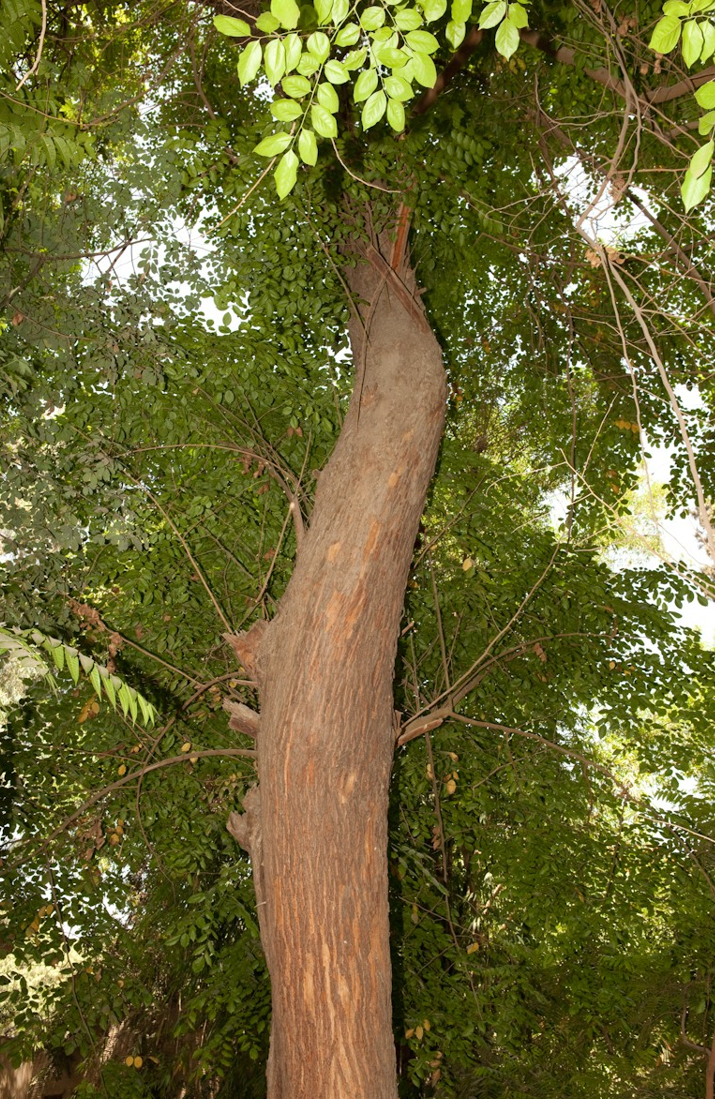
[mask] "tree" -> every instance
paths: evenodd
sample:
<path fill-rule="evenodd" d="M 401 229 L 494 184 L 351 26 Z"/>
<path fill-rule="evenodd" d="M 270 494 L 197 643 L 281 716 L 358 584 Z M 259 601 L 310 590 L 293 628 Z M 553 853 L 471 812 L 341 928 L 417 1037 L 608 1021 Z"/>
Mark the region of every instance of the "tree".
<path fill-rule="evenodd" d="M 431 789 L 437 830 L 410 842 L 407 877 L 421 864 L 458 970 L 473 992 L 483 1067 L 510 1045 L 538 1046 L 537 994 L 520 987 L 500 1025 L 487 1021 L 466 958 L 479 926 L 452 918 L 452 903 L 474 891 L 475 827 L 457 813 L 449 841 L 440 801 L 460 789 L 463 770 L 436 762 L 430 732 L 459 760 L 479 750 L 500 774 L 513 765 L 511 738 L 525 741 L 528 781 L 498 795 L 553 806 L 578 782 L 577 805 L 590 823 L 593 782 L 620 806 L 602 827 L 620 837 L 628 803 L 647 807 L 646 769 L 660 770 L 669 728 L 683 726 L 688 741 L 707 736 L 686 684 L 710 699 L 712 664 L 673 624 L 666 603 L 704 589 L 705 579 L 666 568 L 611 576 L 591 548 L 636 479 L 641 432 L 675 449 L 674 509 L 695 503 L 709 545 L 712 484 L 708 428 L 687 422 L 674 386 L 696 382 L 707 408 L 711 289 L 701 259 L 711 208 L 679 214 L 678 179 L 692 148 L 687 129 L 668 114 L 709 72 L 685 79 L 647 47 L 656 14 L 575 4 L 534 6 L 495 4 L 473 14 L 461 1 L 354 9 L 274 3 L 217 25 L 239 43 L 239 81 L 248 87 L 262 62 L 267 82 L 239 97 L 233 69 L 237 49 L 217 36 L 206 7 L 19 7 L 5 48 L 24 58 L 2 102 L 16 164 L 4 179 L 7 324 L 3 332 L 9 464 L 4 481 L 7 626 L 36 627 L 87 653 L 97 652 L 163 714 L 156 737 L 96 717 L 68 691 L 40 704 L 32 736 L 12 730 L 16 821 L 46 878 L 10 866 L 18 894 L 12 924 L 30 930 L 30 949 L 60 957 L 74 897 L 96 890 L 82 924 L 99 942 L 110 933 L 104 897 L 124 908 L 127 882 L 106 863 L 102 888 L 85 867 L 134 820 L 127 865 L 139 905 L 150 894 L 142 838 L 167 847 L 173 862 L 152 872 L 153 904 L 165 905 L 157 878 L 181 878 L 181 920 L 193 892 L 206 923 L 194 974 L 210 968 L 222 919 L 251 923 L 241 862 L 227 857 L 226 810 L 245 790 L 244 774 L 227 781 L 213 752 L 256 761 L 257 779 L 229 819 L 232 833 L 251 854 L 261 940 L 273 986 L 268 1088 L 271 1097 L 396 1095 L 390 978 L 388 800 L 396 743 L 408 758 L 393 781 L 420 820 Z M 641 882 L 649 843 L 674 860 L 674 834 L 707 884 L 708 860 L 684 838 L 708 833 L 696 798 L 679 790 L 687 759 L 674 770 L 668 797 L 688 803 L 684 817 L 642 827 L 631 848 Z M 591 216 L 607 191 L 643 223 L 617 246 L 601 243 Z M 672 989 L 658 1020 L 687 1018 L 691 984 L 708 986 L 707 966 L 673 978 L 684 957 L 677 956 L 657 990 Z M 508 805 L 481 811 L 511 875 L 519 859 L 494 838 L 528 826 Z M 202 224 L 215 251 L 204 267 L 174 233 L 177 217 Z M 243 945 L 230 970 L 247 1000 L 259 984 L 255 945 Z M 538 509 L 554 490 L 567 496 L 567 524 L 558 538 Z M 92 786 L 123 798 L 111 828 L 91 815 Z M 65 854 L 61 868 L 41 823 L 44 801 L 54 804 Z M 123 1011 L 115 988 L 84 1026 L 87 1038 Z M 43 946 L 36 917 L 48 888 L 59 915 Z M 251 151 L 257 146 L 277 164 L 278 203 Z M 206 296 L 227 310 L 217 332 L 197 319 Z M 154 977 L 168 999 L 176 995 L 169 963 L 154 959 Z M 412 1074 L 440 1082 L 440 1058 L 424 1054 Z M 600 757 L 592 726 L 602 722 L 619 748 Z M 569 194 L 563 172 L 578 163 L 585 197 Z M 442 435 L 441 466 L 422 532 L 419 528 Z M 525 816 L 533 841 L 545 826 L 533 805 Z M 129 248 L 135 272 L 116 275 L 120 255 Z M 313 133 L 336 149 L 316 161 Z M 236 740 L 226 749 L 222 693 Z M 348 400 L 347 333 L 356 378 Z M 103 256 L 104 268 L 93 281 L 86 258 Z M 518 953 L 513 941 L 498 961 L 511 965 Z M 480 908 L 501 907 L 487 889 Z M 211 1015 L 206 986 L 195 997 Z"/>

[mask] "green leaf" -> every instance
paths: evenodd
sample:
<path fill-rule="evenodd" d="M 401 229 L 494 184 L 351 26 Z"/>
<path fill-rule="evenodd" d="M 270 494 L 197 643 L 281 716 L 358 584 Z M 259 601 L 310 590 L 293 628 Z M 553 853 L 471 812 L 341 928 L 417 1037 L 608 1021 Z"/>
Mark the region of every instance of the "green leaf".
<path fill-rule="evenodd" d="M 318 149 L 315 134 L 309 129 L 303 128 L 299 136 L 298 143 L 298 148 L 301 160 L 308 165 L 313 166 L 317 163 Z"/>
<path fill-rule="evenodd" d="M 116 696 L 115 677 L 109 675 L 104 680 L 104 689 L 106 694 L 113 709 L 116 710 Z"/>
<path fill-rule="evenodd" d="M 426 22 L 430 23 L 441 19 L 447 9 L 447 0 L 422 0 L 421 4 Z"/>
<path fill-rule="evenodd" d="M 701 175 L 706 171 L 712 160 L 715 143 L 711 140 L 696 151 L 691 160 L 688 170 L 696 177 Z"/>
<path fill-rule="evenodd" d="M 95 664 L 90 674 L 90 681 L 97 695 L 101 699 L 102 697 L 102 680 L 100 676 L 99 668 Z"/>
<path fill-rule="evenodd" d="M 300 59 L 302 51 L 302 43 L 300 37 L 295 34 L 289 34 L 283 40 L 285 52 L 285 71 L 288 73 L 295 69 Z"/>
<path fill-rule="evenodd" d="M 334 0 L 331 16 L 331 21 L 335 26 L 339 26 L 348 16 L 350 9 L 350 5 L 349 0 Z"/>
<path fill-rule="evenodd" d="M 388 46 L 381 46 L 373 49 L 373 52 L 380 64 L 391 69 L 402 68 L 406 63 L 409 57 L 402 50 Z"/>
<path fill-rule="evenodd" d="M 389 99 L 387 103 L 386 114 L 388 122 L 392 129 L 399 133 L 403 131 L 405 126 L 405 110 L 402 102 L 395 99 Z"/>
<path fill-rule="evenodd" d="M 346 70 L 352 70 L 360 68 L 363 64 L 367 56 L 367 51 L 365 47 L 361 47 L 360 49 L 350 52 L 343 60 L 343 65 Z"/>
<path fill-rule="evenodd" d="M 706 136 L 715 125 L 715 111 L 710 111 L 700 118 L 698 127 L 698 131 L 701 136 Z"/>
<path fill-rule="evenodd" d="M 277 192 L 280 200 L 287 196 L 293 188 L 296 182 L 299 163 L 299 157 L 291 150 L 284 154 L 276 168 L 275 177 L 275 183 Z"/>
<path fill-rule="evenodd" d="M 154 716 L 153 707 L 145 700 L 141 694 L 137 693 L 138 702 L 141 709 L 144 726 L 149 726 L 153 724 Z"/>
<path fill-rule="evenodd" d="M 128 688 L 129 698 L 129 705 L 131 716 L 134 722 L 137 720 L 138 711 L 137 700 L 138 696 L 136 690 L 131 687 Z"/>
<path fill-rule="evenodd" d="M 124 716 L 126 717 L 129 711 L 131 702 L 131 697 L 128 686 L 122 681 L 118 693 L 118 697 L 121 704 Z"/>
<path fill-rule="evenodd" d="M 410 49 L 422 53 L 431 54 L 438 49 L 439 43 L 435 36 L 429 32 L 424 30 L 417 30 L 408 33 L 406 36 L 406 42 Z"/>
<path fill-rule="evenodd" d="M 285 50 L 282 40 L 278 39 L 273 39 L 266 45 L 264 56 L 264 66 L 267 78 L 274 87 L 281 79 L 285 71 L 285 65 L 286 61 Z"/>
<path fill-rule="evenodd" d="M 408 9 L 401 9 L 395 13 L 394 18 L 395 25 L 402 31 L 408 31 L 418 29 L 422 24 L 423 20 L 419 13 L 414 9 L 406 8 Z"/>
<path fill-rule="evenodd" d="M 424 87 L 431 88 L 435 85 L 437 78 L 437 72 L 433 60 L 429 55 L 415 52 L 411 59 L 412 71 L 417 82 Z"/>
<path fill-rule="evenodd" d="M 374 91 L 377 86 L 378 78 L 376 70 L 372 68 L 362 71 L 356 81 L 353 92 L 354 101 L 357 103 L 367 99 Z"/>
<path fill-rule="evenodd" d="M 319 24 L 323 25 L 328 24 L 331 20 L 331 15 L 333 7 L 333 0 L 314 0 L 314 6 Z"/>
<path fill-rule="evenodd" d="M 451 14 L 453 23 L 466 23 L 470 18 L 472 14 L 473 0 L 453 0 L 451 7 Z"/>
<path fill-rule="evenodd" d="M 509 3 L 508 14 L 509 20 L 519 29 L 528 27 L 528 13 L 525 7 L 521 3 Z"/>
<path fill-rule="evenodd" d="M 299 75 L 291 75 L 284 78 L 282 82 L 283 91 L 292 98 L 298 99 L 302 98 L 311 91 L 312 84 L 306 77 Z"/>
<path fill-rule="evenodd" d="M 91 658 L 79 652 L 78 658 L 82 668 L 85 674 L 89 675 L 94 665 L 94 660 Z"/>
<path fill-rule="evenodd" d="M 447 25 L 445 31 L 445 35 L 450 46 L 454 50 L 458 49 L 464 39 L 466 32 L 466 23 L 457 23 L 450 21 Z"/>
<path fill-rule="evenodd" d="M 655 26 L 649 45 L 650 48 L 656 52 L 663 54 L 670 52 L 677 44 L 679 40 L 681 31 L 681 21 L 674 15 L 666 15 Z"/>
<path fill-rule="evenodd" d="M 257 74 L 261 64 L 262 56 L 262 47 L 260 42 L 256 41 L 252 41 L 243 48 L 238 61 L 238 75 L 242 87 L 251 82 Z"/>
<path fill-rule="evenodd" d="M 480 15 L 478 26 L 482 29 L 488 29 L 495 26 L 501 22 L 506 13 L 507 7 L 506 0 L 498 0 L 487 5 L 483 10 Z"/>
<path fill-rule="evenodd" d="M 291 30 L 297 27 L 300 16 L 300 9 L 295 0 L 271 0 L 271 13 L 279 22 L 282 27 Z"/>
<path fill-rule="evenodd" d="M 711 80 L 695 90 L 695 98 L 698 104 L 703 108 L 707 110 L 715 108 L 715 80 Z"/>
<path fill-rule="evenodd" d="M 373 93 L 366 101 L 362 111 L 361 120 L 364 129 L 368 129 L 378 123 L 385 113 L 387 101 L 385 94 L 381 89 Z"/>
<path fill-rule="evenodd" d="M 663 5 L 663 11 L 664 15 L 686 16 L 690 15 L 690 5 L 682 0 L 667 0 Z"/>
<path fill-rule="evenodd" d="M 345 26 L 339 31 L 335 37 L 336 44 L 340 46 L 348 46 L 356 44 L 360 37 L 360 28 L 357 24 L 351 23 Z"/>
<path fill-rule="evenodd" d="M 248 23 L 243 20 L 229 16 L 223 15 L 216 15 L 213 20 L 214 26 L 219 32 L 225 35 L 235 37 L 249 37 L 251 34 L 251 29 Z"/>
<path fill-rule="evenodd" d="M 285 132 L 281 132 L 270 135 L 262 140 L 253 150 L 258 155 L 266 157 L 272 157 L 277 155 L 284 151 L 292 143 L 292 135 Z"/>
<path fill-rule="evenodd" d="M 310 35 L 307 41 L 307 50 L 322 63 L 329 57 L 330 51 L 330 42 L 326 34 L 320 30 Z"/>
<path fill-rule="evenodd" d="M 703 21 L 700 25 L 703 36 L 703 45 L 700 60 L 705 63 L 715 52 L 715 25 L 709 22 Z"/>
<path fill-rule="evenodd" d="M 295 100 L 289 99 L 279 99 L 270 104 L 270 109 L 274 118 L 280 121 L 292 121 L 301 116 L 303 112 L 302 108 Z"/>
<path fill-rule="evenodd" d="M 413 97 L 414 91 L 410 83 L 401 76 L 397 74 L 393 74 L 385 79 L 384 84 L 385 89 L 388 95 L 392 100 L 405 102 Z"/>
<path fill-rule="evenodd" d="M 330 59 L 325 66 L 324 72 L 327 80 L 334 84 L 342 84 L 348 82 L 349 76 L 343 64 L 339 60 Z"/>
<path fill-rule="evenodd" d="M 688 212 L 697 205 L 706 197 L 709 192 L 712 178 L 712 165 L 710 165 L 704 173 L 696 177 L 689 168 L 686 173 L 681 188 L 681 192 L 685 209 Z"/>
<path fill-rule="evenodd" d="M 495 38 L 495 45 L 497 50 L 505 59 L 509 59 L 518 48 L 520 40 L 518 30 L 508 17 L 500 25 L 497 30 Z"/>
<path fill-rule="evenodd" d="M 308 52 L 303 52 L 297 67 L 297 72 L 303 76 L 310 77 L 321 68 L 321 62 L 312 54 Z"/>
<path fill-rule="evenodd" d="M 314 130 L 321 136 L 327 138 L 333 138 L 337 136 L 337 123 L 332 113 L 319 103 L 313 103 L 311 110 L 311 119 Z"/>
<path fill-rule="evenodd" d="M 255 27 L 266 34 L 271 34 L 279 28 L 280 24 L 279 20 L 274 17 L 270 12 L 263 12 L 256 20 Z"/>
<path fill-rule="evenodd" d="M 334 88 L 329 83 L 321 83 L 317 89 L 317 99 L 320 104 L 330 112 L 334 114 L 339 110 L 339 100 Z"/>
<path fill-rule="evenodd" d="M 65 661 L 65 652 L 62 644 L 58 643 L 57 645 L 52 647 L 50 651 L 56 666 L 61 672 L 64 669 Z"/>
<path fill-rule="evenodd" d="M 386 16 L 383 6 L 371 6 L 363 10 L 360 16 L 360 23 L 364 30 L 371 31 L 376 30 L 384 24 Z"/>
<path fill-rule="evenodd" d="M 75 684 L 78 682 L 80 669 L 79 661 L 77 651 L 68 646 L 65 651 L 67 667 Z"/>
<path fill-rule="evenodd" d="M 699 59 L 704 45 L 704 40 L 702 32 L 698 23 L 694 20 L 690 20 L 683 25 L 682 40 L 682 52 L 683 58 L 687 66 L 690 67 Z"/>

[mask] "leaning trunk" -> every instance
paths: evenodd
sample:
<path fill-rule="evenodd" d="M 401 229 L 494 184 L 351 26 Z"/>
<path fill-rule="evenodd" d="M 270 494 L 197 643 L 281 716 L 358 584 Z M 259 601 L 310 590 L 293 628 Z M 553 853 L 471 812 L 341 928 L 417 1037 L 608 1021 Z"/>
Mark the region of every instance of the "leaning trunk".
<path fill-rule="evenodd" d="M 394 745 L 393 674 L 404 595 L 416 535 L 443 428 L 446 388 L 440 350 L 424 315 L 404 248 L 381 235 L 358 245 L 359 263 L 347 273 L 355 305 L 350 329 L 356 381 L 349 411 L 332 458 L 319 476 L 314 512 L 278 615 L 262 634 L 252 631 L 235 645 L 247 663 L 254 662 L 262 703 L 258 741 L 259 789 L 250 794 L 236 834 L 251 850 L 262 938 L 272 982 L 272 1025 L 268 1077 L 268 1099 L 393 1099 L 396 1095 L 388 915 L 387 828 L 388 788 Z"/>

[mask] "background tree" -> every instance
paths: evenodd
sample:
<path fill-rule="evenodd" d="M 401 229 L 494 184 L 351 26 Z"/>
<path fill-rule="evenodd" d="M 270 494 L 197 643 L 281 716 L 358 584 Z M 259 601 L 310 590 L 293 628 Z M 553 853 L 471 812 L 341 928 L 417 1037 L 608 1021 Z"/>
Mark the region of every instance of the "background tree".
<path fill-rule="evenodd" d="M 26 697 L 37 717 L 7 727 L 4 752 L 14 795 L 5 936 L 14 949 L 6 997 L 20 1049 L 41 1038 L 100 1060 L 109 1026 L 131 1026 L 137 1046 L 102 1069 L 110 1094 L 246 1094 L 242 1058 L 265 1058 L 270 1004 L 259 933 L 272 977 L 270 1095 L 395 1095 L 394 1013 L 400 1086 L 488 1096 L 690 1094 L 709 1077 L 712 890 L 708 803 L 712 660 L 673 618 L 672 605 L 709 591 L 705 577 L 668 567 L 609 569 L 596 550 L 637 480 L 641 443 L 659 441 L 673 450 L 672 509 L 695 507 L 709 541 L 711 288 L 703 258 L 710 226 L 707 201 L 684 218 L 678 188 L 695 146 L 680 113 L 698 83 L 647 46 L 658 12 L 571 4 L 532 7 L 494 5 L 475 13 L 431 5 L 358 9 L 241 11 L 228 40 L 215 34 L 212 10 L 190 5 L 11 7 L 5 50 L 18 62 L 3 91 L 5 326 L 2 333 L 7 469 L 2 480 L 6 627 L 38 628 L 100 661 L 145 695 L 162 715 L 156 732 L 101 704 L 83 679 L 50 697 L 37 684 Z M 23 987 L 23 967 L 43 961 L 67 976 L 37 1001 Z M 595 214 L 607 194 L 628 233 L 602 243 Z M 260 895 L 256 915 L 247 865 L 224 826 L 231 809 L 234 833 L 250 848 Z M 239 96 L 233 62 L 248 86 L 258 38 L 267 82 Z M 318 159 L 294 106 L 312 97 L 307 126 L 335 147 Z M 677 385 L 697 383 L 702 411 L 687 416 L 677 402 Z M 253 148 L 277 152 L 280 204 Z M 568 510 L 560 532 L 548 516 L 556 493 Z M 445 414 L 438 472 L 418 531 Z M 399 15 L 401 43 L 381 33 Z M 397 979 L 390 1007 L 388 951 Z M 365 58 L 344 68 L 364 39 Z M 190 1036 L 177 1050 L 165 1032 Z"/>

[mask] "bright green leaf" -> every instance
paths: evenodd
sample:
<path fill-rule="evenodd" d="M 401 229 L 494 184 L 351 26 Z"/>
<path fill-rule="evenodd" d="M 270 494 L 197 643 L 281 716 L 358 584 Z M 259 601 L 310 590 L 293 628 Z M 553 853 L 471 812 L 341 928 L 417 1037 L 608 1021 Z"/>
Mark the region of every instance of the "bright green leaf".
<path fill-rule="evenodd" d="M 291 30 L 297 27 L 300 16 L 300 9 L 295 0 L 271 0 L 271 13 L 279 22 L 282 27 Z"/>
<path fill-rule="evenodd" d="M 694 176 L 698 177 L 706 171 L 712 160 L 715 143 L 711 140 L 696 151 L 691 160 L 688 171 Z"/>
<path fill-rule="evenodd" d="M 295 152 L 291 150 L 286 152 L 277 165 L 275 173 L 275 183 L 277 192 L 280 199 L 282 199 L 288 195 L 295 185 L 297 177 L 297 172 L 299 164 L 299 159 Z"/>
<path fill-rule="evenodd" d="M 452 21 L 455 23 L 465 23 L 471 18 L 473 5 L 473 0 L 452 0 L 451 11 Z"/>
<path fill-rule="evenodd" d="M 466 23 L 457 23 L 450 21 L 447 25 L 445 31 L 445 35 L 450 46 L 454 51 L 458 48 L 464 39 L 466 32 Z"/>
<path fill-rule="evenodd" d="M 392 129 L 399 133 L 403 131 L 405 126 L 405 110 L 402 102 L 395 99 L 389 99 L 387 103 L 386 114 L 388 122 Z"/>
<path fill-rule="evenodd" d="M 329 57 L 330 51 L 330 42 L 326 34 L 320 30 L 310 35 L 307 41 L 307 50 L 322 63 Z"/>
<path fill-rule="evenodd" d="M 441 19 L 447 9 L 447 0 L 422 0 L 421 4 L 426 22 L 431 23 Z"/>
<path fill-rule="evenodd" d="M 354 70 L 360 68 L 363 64 L 367 56 L 367 51 L 365 47 L 361 47 L 360 49 L 350 52 L 343 60 L 343 65 L 346 70 Z"/>
<path fill-rule="evenodd" d="M 238 61 L 238 75 L 242 87 L 251 82 L 257 74 L 261 64 L 262 56 L 262 47 L 260 42 L 256 41 L 252 41 L 246 45 L 242 51 Z"/>
<path fill-rule="evenodd" d="M 410 83 L 401 76 L 394 74 L 385 79 L 384 83 L 385 89 L 389 97 L 393 100 L 405 102 L 413 97 L 414 91 Z"/>
<path fill-rule="evenodd" d="M 341 84 L 346 83 L 349 79 L 348 73 L 342 63 L 337 60 L 331 59 L 326 63 L 324 71 L 327 80 L 334 84 Z"/>
<path fill-rule="evenodd" d="M 496 0 L 485 7 L 481 13 L 478 24 L 481 29 L 488 29 L 495 26 L 501 22 L 506 13 L 507 7 L 506 0 Z"/>
<path fill-rule="evenodd" d="M 289 34 L 283 40 L 285 55 L 285 71 L 288 73 L 295 69 L 300 59 L 302 51 L 302 43 L 300 37 L 296 34 Z"/>
<path fill-rule="evenodd" d="M 406 36 L 406 42 L 411 50 L 422 53 L 430 54 L 436 51 L 439 45 L 438 40 L 430 32 L 423 30 L 417 30 L 408 33 Z"/>
<path fill-rule="evenodd" d="M 510 3 L 508 9 L 508 18 L 513 25 L 519 29 L 528 27 L 528 14 L 526 9 L 521 3 Z"/>
<path fill-rule="evenodd" d="M 703 108 L 707 110 L 715 108 L 715 80 L 711 80 L 695 90 L 695 98 L 698 104 Z"/>
<path fill-rule="evenodd" d="M 90 681 L 97 695 L 101 699 L 102 697 L 102 681 L 99 670 L 96 663 L 90 674 Z"/>
<path fill-rule="evenodd" d="M 258 18 L 255 23 L 255 27 L 266 34 L 271 34 L 279 28 L 280 24 L 279 20 L 274 17 L 270 12 L 263 12 Z"/>
<path fill-rule="evenodd" d="M 318 149 L 315 134 L 309 129 L 303 128 L 299 136 L 298 143 L 298 148 L 301 161 L 313 167 L 317 163 Z"/>
<path fill-rule="evenodd" d="M 320 104 L 333 114 L 337 112 L 339 108 L 339 100 L 334 88 L 328 83 L 321 83 L 317 89 L 317 99 Z"/>
<path fill-rule="evenodd" d="M 360 37 L 360 28 L 357 24 L 351 23 L 343 27 L 337 34 L 335 38 L 336 44 L 340 46 L 348 46 L 356 44 Z"/>
<path fill-rule="evenodd" d="M 508 17 L 500 25 L 497 30 L 495 38 L 495 45 L 497 50 L 504 58 L 509 59 L 518 48 L 520 39 L 518 30 Z"/>
<path fill-rule="evenodd" d="M 265 138 L 252 150 L 258 155 L 266 157 L 272 157 L 278 155 L 286 149 L 292 143 L 292 135 L 285 132 L 272 134 Z"/>
<path fill-rule="evenodd" d="M 702 32 L 698 23 L 694 20 L 690 20 L 684 24 L 682 34 L 682 50 L 683 58 L 687 66 L 691 67 L 695 62 L 699 60 L 704 44 L 704 40 Z"/>
<path fill-rule="evenodd" d="M 715 125 L 715 111 L 711 111 L 702 116 L 700 120 L 699 119 L 698 131 L 701 136 L 707 135 Z"/>
<path fill-rule="evenodd" d="M 350 9 L 349 0 L 334 0 L 331 16 L 331 21 L 335 26 L 339 26 L 348 16 Z"/>
<path fill-rule="evenodd" d="M 280 39 L 273 39 L 266 45 L 264 56 L 264 66 L 267 78 L 274 87 L 281 79 L 285 71 L 285 49 L 283 43 Z"/>
<path fill-rule="evenodd" d="M 384 24 L 385 20 L 385 12 L 383 7 L 379 6 L 371 6 L 363 10 L 360 16 L 360 23 L 364 30 L 371 31 L 376 30 Z"/>
<path fill-rule="evenodd" d="M 417 82 L 424 87 L 431 88 L 435 85 L 437 78 L 437 72 L 432 58 L 426 54 L 415 52 L 411 60 L 412 71 Z"/>
<path fill-rule="evenodd" d="M 291 75 L 284 78 L 282 82 L 282 88 L 285 93 L 292 98 L 299 99 L 308 94 L 311 90 L 312 84 L 306 77 L 299 75 Z"/>
<path fill-rule="evenodd" d="M 423 20 L 419 13 L 414 9 L 401 9 L 395 13 L 394 20 L 396 26 L 402 31 L 408 31 L 418 29 L 422 24 Z"/>
<path fill-rule="evenodd" d="M 223 15 L 216 15 L 213 21 L 215 28 L 221 33 L 228 36 L 237 37 L 249 37 L 251 34 L 251 29 L 248 23 L 243 20 L 229 16 Z"/>
<path fill-rule="evenodd" d="M 311 108 L 311 119 L 314 130 L 321 136 L 327 138 L 335 138 L 337 135 L 337 124 L 333 114 L 319 102 L 313 104 Z"/>
<path fill-rule="evenodd" d="M 377 71 L 371 68 L 360 73 L 354 87 L 353 94 L 354 101 L 357 103 L 367 99 L 374 91 L 377 86 L 378 80 Z"/>
<path fill-rule="evenodd" d="M 381 89 L 373 93 L 366 101 L 362 111 L 361 120 L 364 129 L 370 128 L 379 122 L 385 113 L 387 101 L 385 94 Z"/>
<path fill-rule="evenodd" d="M 681 22 L 675 15 L 666 15 L 655 26 L 649 45 L 650 48 L 656 52 L 663 54 L 670 52 L 677 44 L 679 40 L 681 31 Z"/>
<path fill-rule="evenodd" d="M 269 107 L 274 118 L 280 121 L 292 121 L 299 117 L 303 112 L 302 108 L 294 99 L 276 99 Z"/>

